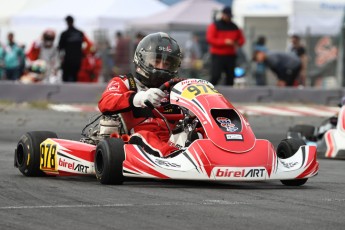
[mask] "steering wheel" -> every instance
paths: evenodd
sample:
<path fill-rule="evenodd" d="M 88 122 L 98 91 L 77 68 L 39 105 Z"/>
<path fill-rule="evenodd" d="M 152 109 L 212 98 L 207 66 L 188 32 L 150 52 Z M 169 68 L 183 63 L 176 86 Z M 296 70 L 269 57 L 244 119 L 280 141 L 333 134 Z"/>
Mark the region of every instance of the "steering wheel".
<path fill-rule="evenodd" d="M 176 85 L 178 83 L 186 79 L 180 78 L 174 78 L 162 84 L 159 88 L 160 90 L 165 91 L 163 90 L 170 91 L 172 87 Z M 166 119 L 173 120 L 177 121 L 183 118 L 184 116 L 181 114 L 164 114 L 164 116 Z M 155 108 L 151 102 L 147 100 L 144 101 L 145 105 L 152 110 L 156 109 Z"/>
<path fill-rule="evenodd" d="M 172 87 L 176 85 L 178 83 L 186 79 L 182 78 L 175 78 L 173 79 L 172 79 L 162 84 L 159 88 L 159 89 L 163 91 L 165 90 L 170 91 Z"/>
<path fill-rule="evenodd" d="M 182 78 L 173 78 L 175 79 L 170 79 L 172 80 L 167 81 L 160 86 L 159 89 L 163 91 L 166 90 L 166 91 L 170 91 L 172 87 L 176 85 L 178 83 L 186 79 Z M 151 101 L 145 100 L 144 104 L 149 108 L 153 110 L 154 108 L 153 104 L 150 102 Z"/>

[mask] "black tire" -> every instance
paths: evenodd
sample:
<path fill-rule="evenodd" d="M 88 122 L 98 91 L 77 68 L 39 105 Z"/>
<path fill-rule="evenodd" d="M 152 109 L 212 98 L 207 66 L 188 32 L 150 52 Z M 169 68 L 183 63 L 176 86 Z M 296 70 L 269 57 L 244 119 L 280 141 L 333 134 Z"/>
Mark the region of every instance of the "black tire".
<path fill-rule="evenodd" d="M 290 128 L 289 129 L 290 132 L 294 132 L 299 133 L 303 136 L 308 140 L 313 141 L 315 140 L 315 127 L 310 125 L 296 125 Z"/>
<path fill-rule="evenodd" d="M 297 152 L 300 147 L 300 146 L 305 145 L 305 142 L 301 139 L 295 139 L 291 138 L 293 139 L 286 139 L 282 140 L 278 146 L 277 151 L 277 156 L 282 159 L 284 159 L 288 158 L 292 156 Z M 308 179 L 306 178 L 304 179 L 299 179 L 285 180 L 281 180 L 281 183 L 287 186 L 300 186 L 306 183 Z"/>
<path fill-rule="evenodd" d="M 98 181 L 102 184 L 109 184 L 118 185 L 122 184 L 124 180 L 123 171 L 123 162 L 125 159 L 124 147 L 124 143 L 122 139 L 114 138 L 107 138 L 98 143 L 96 150 L 94 162 L 95 168 L 96 177 Z"/>
<path fill-rule="evenodd" d="M 17 145 L 15 152 L 14 163 L 21 173 L 26 176 L 32 177 L 47 176 L 44 172 L 40 170 L 40 144 L 48 138 L 57 138 L 56 133 L 48 131 L 31 131 L 33 132 L 28 132 L 22 136 Z"/>
<path fill-rule="evenodd" d="M 281 180 L 281 182 L 283 185 L 290 186 L 299 186 L 303 185 L 307 182 L 308 178 L 304 178 L 306 179 L 301 179 L 285 180 Z"/>
<path fill-rule="evenodd" d="M 305 145 L 307 144 L 301 139 L 297 139 L 291 138 L 289 139 L 285 139 L 281 141 L 277 148 L 277 156 L 282 159 L 284 159 L 288 158 L 292 156 L 296 153 L 300 146 Z"/>

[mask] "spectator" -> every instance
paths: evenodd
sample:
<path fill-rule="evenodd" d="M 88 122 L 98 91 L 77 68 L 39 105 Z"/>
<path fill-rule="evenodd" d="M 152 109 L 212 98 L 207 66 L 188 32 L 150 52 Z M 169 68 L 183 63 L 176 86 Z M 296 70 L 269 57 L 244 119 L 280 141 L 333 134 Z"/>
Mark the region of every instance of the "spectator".
<path fill-rule="evenodd" d="M 301 40 L 299 36 L 297 35 L 292 35 L 291 38 L 291 44 L 290 51 L 299 57 L 301 61 L 302 65 L 299 75 L 297 79 L 297 84 L 299 85 L 306 86 L 307 67 L 307 56 L 305 47 L 301 44 Z"/>
<path fill-rule="evenodd" d="M 267 84 L 266 75 L 266 67 L 264 63 L 265 62 L 257 62 L 255 68 L 254 72 L 254 76 L 256 83 L 256 85 L 260 86 L 264 86 Z M 267 52 L 268 50 L 266 46 L 266 37 L 262 36 L 259 36 L 253 47 L 254 52 L 259 51 Z"/>
<path fill-rule="evenodd" d="M 46 70 L 44 74 L 44 81 L 52 83 L 58 81 L 57 77 L 57 73 L 60 66 L 60 62 L 57 48 L 54 44 L 55 38 L 55 31 L 50 29 L 48 29 L 43 32 L 41 39 L 34 41 L 26 54 L 26 56 L 30 62 L 35 62 L 33 61 L 39 60 L 44 61 L 46 66 Z"/>
<path fill-rule="evenodd" d="M 102 60 L 98 53 L 97 54 L 97 50 L 95 46 L 93 46 L 87 54 L 83 57 L 80 70 L 78 74 L 78 82 L 98 82 L 99 77 L 102 69 Z"/>
<path fill-rule="evenodd" d="M 222 11 L 221 19 L 210 24 L 207 29 L 206 38 L 210 46 L 211 60 L 211 83 L 216 85 L 220 79 L 223 72 L 225 72 L 226 76 L 226 85 L 232 86 L 234 83 L 234 71 L 236 64 L 236 52 L 237 47 L 241 47 L 245 43 L 245 39 L 242 32 L 235 23 L 232 22 L 232 12 L 231 8 L 227 6 Z"/>
<path fill-rule="evenodd" d="M 25 64 L 25 58 L 24 51 L 14 40 L 14 33 L 10 32 L 7 37 L 8 39 L 8 43 L 2 46 L 0 46 L 0 68 L 3 68 L 5 72 L 5 78 L 9 80 L 18 80 L 21 75 L 21 69 Z"/>
<path fill-rule="evenodd" d="M 4 49 L 5 51 L 4 46 L 0 41 L 0 79 L 1 81 L 4 77 L 4 56 L 5 54 Z"/>
<path fill-rule="evenodd" d="M 115 73 L 118 74 L 124 74 L 129 72 L 130 70 L 130 58 L 129 60 L 130 54 L 130 39 L 126 36 L 123 35 L 119 30 L 116 34 L 116 42 L 114 54 Z"/>
<path fill-rule="evenodd" d="M 192 78 L 198 78 L 200 69 L 202 68 L 202 53 L 197 34 L 193 34 L 190 39 L 186 42 L 184 51 L 183 64 L 183 68 L 185 69 L 187 77 Z"/>
<path fill-rule="evenodd" d="M 294 83 L 297 78 L 301 68 L 301 62 L 299 58 L 295 55 L 290 53 L 278 52 L 270 52 L 256 51 L 253 56 L 253 60 L 259 63 L 263 63 L 273 71 L 276 75 L 278 79 L 277 86 L 281 87 L 290 86 L 294 86 Z"/>
<path fill-rule="evenodd" d="M 58 47 L 59 51 L 62 52 L 62 72 L 63 70 L 62 78 L 64 82 L 77 82 L 77 75 L 80 69 L 83 53 L 83 43 L 87 43 L 86 44 L 85 50 L 88 51 L 92 45 L 91 41 L 89 41 L 82 31 L 79 30 L 74 27 L 74 20 L 72 16 L 67 16 L 65 19 L 68 27 L 60 36 Z"/>

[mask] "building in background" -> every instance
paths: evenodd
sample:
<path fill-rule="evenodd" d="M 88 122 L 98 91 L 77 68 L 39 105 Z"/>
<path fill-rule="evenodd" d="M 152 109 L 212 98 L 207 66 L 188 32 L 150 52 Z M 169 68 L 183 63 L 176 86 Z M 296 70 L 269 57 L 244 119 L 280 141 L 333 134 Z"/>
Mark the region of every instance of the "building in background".
<path fill-rule="evenodd" d="M 244 29 L 247 40 L 245 47 L 245 53 L 251 53 L 254 42 L 258 35 L 262 35 L 266 36 L 268 49 L 274 51 L 287 51 L 290 35 L 295 34 L 299 35 L 306 46 L 308 54 L 308 63 L 307 80 L 309 85 L 327 88 L 338 86 L 343 83 L 343 78 L 340 73 L 339 66 L 338 56 L 339 38 L 345 6 L 345 0 L 282 0 L 278 1 L 274 0 L 233 0 L 234 20 Z M 272 75 L 268 75 L 269 84 L 273 84 L 274 79 Z"/>
<path fill-rule="evenodd" d="M 161 2 L 170 6 L 175 4 L 183 0 L 160 0 Z M 226 5 L 231 6 L 233 1 L 234 0 L 215 0 L 218 2 L 224 4 L 222 5 Z"/>

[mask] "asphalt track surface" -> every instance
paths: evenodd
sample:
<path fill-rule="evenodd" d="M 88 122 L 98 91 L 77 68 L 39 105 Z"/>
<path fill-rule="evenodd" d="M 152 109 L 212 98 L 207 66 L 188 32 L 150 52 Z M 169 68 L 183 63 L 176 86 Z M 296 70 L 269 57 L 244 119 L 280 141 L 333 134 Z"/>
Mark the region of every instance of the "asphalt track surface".
<path fill-rule="evenodd" d="M 219 183 L 180 181 L 130 180 L 119 186 L 105 186 L 98 183 L 94 177 L 44 178 L 26 178 L 13 165 L 13 153 L 20 136 L 27 131 L 40 130 L 54 131 L 62 138 L 79 140 L 81 130 L 94 113 L 65 113 L 48 110 L 34 109 L 16 105 L 7 105 L 0 108 L 0 229 L 141 229 L 283 229 L 345 229 L 345 160 L 320 160 L 320 173 L 301 187 L 286 187 L 278 181 L 270 182 L 235 182 Z M 284 137 L 288 126 L 298 123 L 317 124 L 325 118 L 315 117 L 296 117 L 250 116 L 248 119 L 257 137 L 269 139 L 276 146 Z"/>

